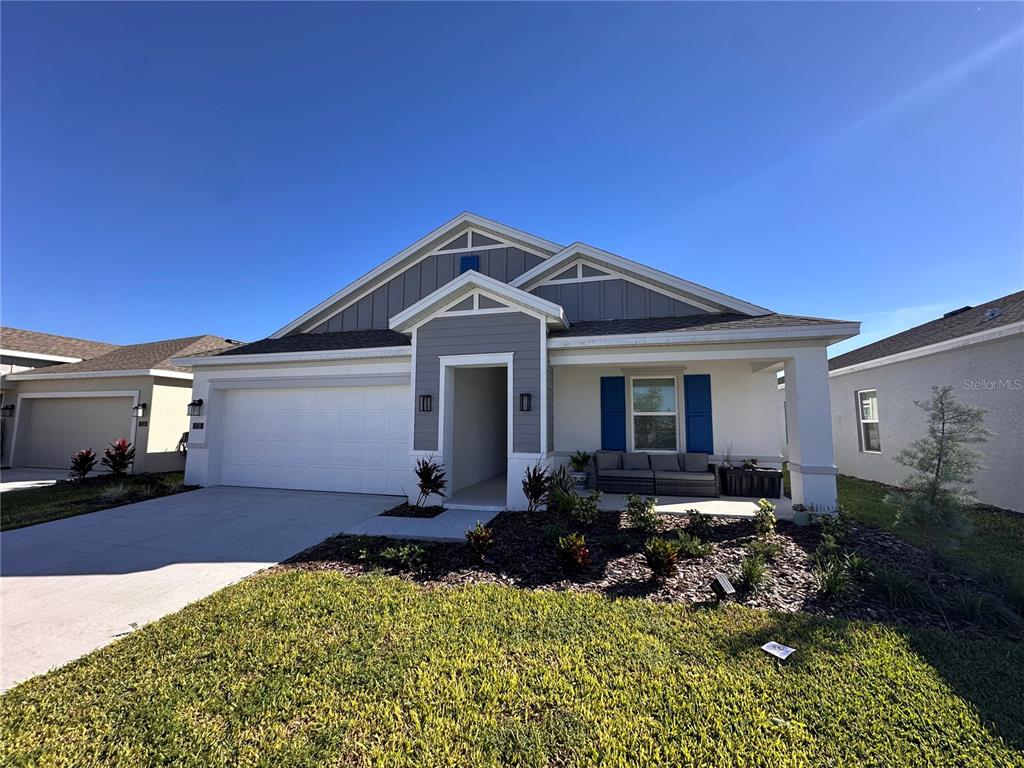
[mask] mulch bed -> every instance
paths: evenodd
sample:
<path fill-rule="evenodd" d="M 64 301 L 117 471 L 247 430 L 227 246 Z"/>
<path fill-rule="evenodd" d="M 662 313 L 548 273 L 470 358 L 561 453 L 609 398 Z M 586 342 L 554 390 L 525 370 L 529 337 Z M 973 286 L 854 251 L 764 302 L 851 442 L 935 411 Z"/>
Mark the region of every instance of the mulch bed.
<path fill-rule="evenodd" d="M 432 518 L 436 517 L 446 510 L 441 506 L 426 506 L 420 507 L 404 502 L 380 514 L 380 516 L 389 517 L 424 518 Z"/>
<path fill-rule="evenodd" d="M 640 597 L 657 602 L 709 604 L 716 600 L 710 586 L 714 573 L 721 571 L 738 584 L 741 560 L 750 554 L 747 544 L 756 538 L 752 519 L 713 519 L 706 540 L 715 546 L 711 555 L 699 558 L 680 556 L 678 573 L 661 583 L 654 580 L 641 551 L 649 535 L 628 527 L 624 514 L 604 512 L 594 524 L 582 526 L 558 512 L 504 512 L 491 522 L 495 542 L 485 563 L 477 562 L 463 543 L 422 543 L 423 561 L 413 569 L 389 561 L 380 553 L 396 543 L 388 538 L 335 536 L 293 557 L 278 568 L 339 571 L 353 575 L 382 569 L 427 586 L 497 583 L 521 588 L 601 593 L 614 597 Z M 930 599 L 912 608 L 896 608 L 872 584 L 855 582 L 846 596 L 834 602 L 819 595 L 813 571 L 813 554 L 821 539 L 821 527 L 779 522 L 773 540 L 781 549 L 769 566 L 769 578 L 761 588 L 736 595 L 737 602 L 755 608 L 843 617 L 950 630 L 971 636 L 1024 639 L 1017 631 L 1001 626 L 979 625 L 936 610 Z M 924 585 L 928 561 L 922 552 L 888 532 L 854 524 L 845 546 L 871 558 L 872 565 L 903 569 Z M 559 536 L 575 530 L 584 534 L 590 553 L 590 566 L 580 573 L 566 573 L 553 546 Z M 932 589 L 939 595 L 961 586 L 982 592 L 986 588 L 970 577 L 937 566 L 932 570 Z M 661 514 L 661 535 L 671 535 L 688 524 L 685 518 Z"/>

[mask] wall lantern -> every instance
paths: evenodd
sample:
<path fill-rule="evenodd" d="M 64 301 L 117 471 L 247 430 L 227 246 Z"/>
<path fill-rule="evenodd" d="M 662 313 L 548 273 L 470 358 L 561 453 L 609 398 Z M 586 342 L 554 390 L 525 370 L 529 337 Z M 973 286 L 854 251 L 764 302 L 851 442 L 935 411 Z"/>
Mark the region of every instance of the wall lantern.
<path fill-rule="evenodd" d="M 132 416 L 137 419 L 145 417 L 145 411 L 147 407 L 147 403 L 139 403 L 134 405 L 132 409 Z"/>
<path fill-rule="evenodd" d="M 432 408 L 432 396 L 429 394 L 421 394 L 419 397 L 419 412 L 431 412 Z"/>
<path fill-rule="evenodd" d="M 201 411 L 203 403 L 203 400 L 200 398 L 189 403 L 187 407 L 187 414 L 190 416 L 196 416 L 201 415 Z"/>
<path fill-rule="evenodd" d="M 519 410 L 526 412 L 531 410 L 532 397 L 531 393 L 521 393 L 519 399 Z"/>
<path fill-rule="evenodd" d="M 6 404 L 0 405 L 0 417 L 10 417 L 14 414 L 15 405 L 12 403 L 8 403 Z"/>

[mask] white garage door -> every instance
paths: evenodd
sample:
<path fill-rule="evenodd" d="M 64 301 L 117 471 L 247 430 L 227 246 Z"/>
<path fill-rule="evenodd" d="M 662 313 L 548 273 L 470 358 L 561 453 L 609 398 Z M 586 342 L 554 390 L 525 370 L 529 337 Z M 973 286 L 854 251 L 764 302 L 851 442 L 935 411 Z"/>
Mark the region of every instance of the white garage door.
<path fill-rule="evenodd" d="M 411 399 L 408 385 L 350 387 L 223 390 L 220 483 L 230 485 L 355 492 L 401 494 L 409 482 L 409 456 L 411 421 Z"/>
<path fill-rule="evenodd" d="M 67 468 L 71 454 L 85 448 L 92 448 L 99 455 L 110 442 L 124 437 L 131 439 L 131 410 L 133 402 L 130 397 L 71 397 L 67 398 L 23 398 L 19 406 L 23 411 L 19 420 L 15 463 L 26 467 Z"/>

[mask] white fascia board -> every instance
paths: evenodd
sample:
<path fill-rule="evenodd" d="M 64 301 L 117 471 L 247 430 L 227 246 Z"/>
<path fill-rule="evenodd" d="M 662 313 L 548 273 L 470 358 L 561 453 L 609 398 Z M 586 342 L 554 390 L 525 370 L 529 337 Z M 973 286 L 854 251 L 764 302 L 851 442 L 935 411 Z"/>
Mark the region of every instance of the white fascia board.
<path fill-rule="evenodd" d="M 711 331 L 675 331 L 633 334 L 552 338 L 548 340 L 548 349 L 556 349 L 644 346 L 655 346 L 694 343 L 711 343 L 808 339 L 820 339 L 831 343 L 857 335 L 859 331 L 859 322 L 811 326 L 793 326 L 766 328 Z"/>
<path fill-rule="evenodd" d="M 580 257 L 604 264 L 613 269 L 630 273 L 683 294 L 678 300 L 686 301 L 688 296 L 707 300 L 741 313 L 755 316 L 771 314 L 772 310 L 749 303 L 706 287 L 583 243 L 578 242 L 569 246 L 545 261 L 511 281 L 512 286 L 525 289 L 540 281 L 543 277 L 576 258 Z"/>
<path fill-rule="evenodd" d="M 194 376 L 190 373 L 160 369 L 137 369 L 135 370 L 85 371 L 46 374 L 42 373 L 27 372 L 9 375 L 5 378 L 13 381 L 86 379 L 143 376 L 186 379 L 191 380 Z"/>
<path fill-rule="evenodd" d="M 51 362 L 58 362 L 65 363 L 80 362 L 83 358 L 22 351 L 9 349 L 0 349 L 0 356 L 5 356 L 41 360 Z"/>
<path fill-rule="evenodd" d="M 444 308 L 452 301 L 477 289 L 486 291 L 512 304 L 541 314 L 550 322 L 564 328 L 568 327 L 563 308 L 559 305 L 472 270 L 468 270 L 432 293 L 390 318 L 388 328 L 401 332 L 407 332 L 420 320 Z"/>
<path fill-rule="evenodd" d="M 830 377 L 848 374 L 914 359 L 1013 336 L 1024 333 L 1024 320 L 991 329 L 913 349 L 883 357 L 870 360 L 829 371 Z"/>
<path fill-rule="evenodd" d="M 388 347 L 272 353 L 203 357 L 172 358 L 175 364 L 195 367 L 220 367 L 299 362 L 368 359 L 375 358 L 394 358 L 411 356 L 411 347 L 405 346 Z"/>
<path fill-rule="evenodd" d="M 279 338 L 298 328 L 321 312 L 342 301 L 368 284 L 375 281 L 400 267 L 403 261 L 432 242 L 443 237 L 445 233 L 462 226 L 478 226 L 492 231 L 511 240 L 517 240 L 536 248 L 545 259 L 563 249 L 561 245 L 469 212 L 464 212 L 419 239 L 375 268 L 366 273 L 308 311 L 298 318 L 272 334 L 269 338 Z"/>

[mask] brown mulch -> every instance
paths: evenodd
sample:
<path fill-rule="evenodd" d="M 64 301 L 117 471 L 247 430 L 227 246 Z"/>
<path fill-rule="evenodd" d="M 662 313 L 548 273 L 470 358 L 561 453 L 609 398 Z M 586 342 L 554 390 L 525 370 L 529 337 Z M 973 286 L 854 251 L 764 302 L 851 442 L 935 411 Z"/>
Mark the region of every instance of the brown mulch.
<path fill-rule="evenodd" d="M 380 514 L 380 516 L 389 517 L 424 518 L 432 518 L 436 517 L 446 510 L 441 506 L 425 506 L 421 507 L 403 502 L 402 503 Z"/>
<path fill-rule="evenodd" d="M 382 569 L 430 587 L 490 583 L 533 589 L 601 593 L 614 597 L 640 597 L 657 602 L 707 604 L 716 600 L 709 583 L 720 570 L 738 586 L 740 563 L 750 553 L 746 545 L 756 538 L 752 519 L 713 519 L 707 541 L 715 546 L 709 557 L 680 557 L 678 573 L 661 583 L 654 580 L 641 551 L 650 535 L 628 527 L 624 514 L 603 513 L 595 523 L 583 526 L 554 511 L 535 512 L 504 512 L 491 522 L 495 542 L 485 562 L 476 561 L 464 543 L 422 543 L 424 562 L 413 570 L 389 562 L 379 554 L 396 543 L 388 538 L 335 536 L 291 558 L 277 568 L 309 570 L 332 570 L 354 575 Z M 781 550 L 768 566 L 769 576 L 765 584 L 753 591 L 738 590 L 736 601 L 753 608 L 834 616 L 950 630 L 970 636 L 1022 639 L 1017 631 L 1001 626 L 980 626 L 938 610 L 930 599 L 913 608 L 894 608 L 886 597 L 870 583 L 854 583 L 847 596 L 832 602 L 817 593 L 812 556 L 821 539 L 821 527 L 779 522 L 772 540 Z M 845 548 L 868 556 L 875 567 L 884 566 L 906 570 L 923 586 L 928 562 L 924 553 L 887 532 L 854 524 Z M 584 534 L 590 553 L 590 566 L 580 573 L 566 573 L 553 546 L 559 536 L 575 530 Z M 984 586 L 961 574 L 933 566 L 932 590 L 941 596 L 960 586 L 984 592 Z M 688 524 L 685 518 L 662 514 L 660 535 L 671 535 Z"/>

